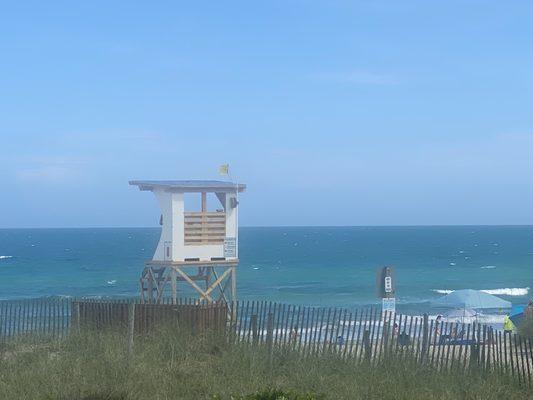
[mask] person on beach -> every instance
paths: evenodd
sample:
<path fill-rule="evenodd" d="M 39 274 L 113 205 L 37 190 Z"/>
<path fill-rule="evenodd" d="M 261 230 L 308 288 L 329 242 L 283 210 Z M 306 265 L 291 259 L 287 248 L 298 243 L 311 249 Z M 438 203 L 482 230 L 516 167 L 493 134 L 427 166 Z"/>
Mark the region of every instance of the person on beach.
<path fill-rule="evenodd" d="M 514 331 L 515 327 L 513 323 L 508 315 L 507 314 L 504 318 L 503 329 L 504 329 L 504 333 L 509 334 L 510 334 Z"/>

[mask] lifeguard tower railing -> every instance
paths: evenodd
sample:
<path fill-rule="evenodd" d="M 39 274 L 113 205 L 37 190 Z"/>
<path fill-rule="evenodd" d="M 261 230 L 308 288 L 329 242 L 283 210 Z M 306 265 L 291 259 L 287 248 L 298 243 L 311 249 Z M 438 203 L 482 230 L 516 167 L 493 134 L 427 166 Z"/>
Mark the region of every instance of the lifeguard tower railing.
<path fill-rule="evenodd" d="M 226 212 L 186 212 L 184 215 L 184 229 L 185 245 L 218 245 L 223 244 L 226 233 Z"/>

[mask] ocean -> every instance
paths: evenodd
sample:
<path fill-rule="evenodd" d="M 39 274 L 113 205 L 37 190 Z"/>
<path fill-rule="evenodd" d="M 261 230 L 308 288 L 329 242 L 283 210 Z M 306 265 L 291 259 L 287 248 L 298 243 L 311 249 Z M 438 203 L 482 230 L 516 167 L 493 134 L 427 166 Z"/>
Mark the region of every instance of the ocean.
<path fill-rule="evenodd" d="M 527 303 L 533 279 L 533 226 L 442 226 L 436 227 L 244 227 L 240 229 L 238 280 L 238 299 L 264 299 L 289 303 L 322 306 L 339 306 L 352 308 L 378 304 L 375 286 L 376 269 L 381 266 L 393 266 L 395 270 L 396 294 L 399 309 L 420 312 L 427 310 L 430 300 L 435 299 L 451 290 L 467 288 L 485 290 L 517 304 Z M 100 228 L 96 229 L 0 229 L 0 300 L 54 296 L 87 297 L 130 297 L 139 295 L 139 277 L 145 261 L 151 258 L 159 237 L 159 228 Z"/>

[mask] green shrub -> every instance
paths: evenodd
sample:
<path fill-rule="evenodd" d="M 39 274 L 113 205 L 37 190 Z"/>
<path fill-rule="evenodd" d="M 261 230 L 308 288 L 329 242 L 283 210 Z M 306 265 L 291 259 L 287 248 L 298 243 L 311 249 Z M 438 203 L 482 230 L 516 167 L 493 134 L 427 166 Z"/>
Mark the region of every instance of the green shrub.
<path fill-rule="evenodd" d="M 524 318 L 519 325 L 517 330 L 520 335 L 524 337 L 529 339 L 533 339 L 533 318 Z"/>

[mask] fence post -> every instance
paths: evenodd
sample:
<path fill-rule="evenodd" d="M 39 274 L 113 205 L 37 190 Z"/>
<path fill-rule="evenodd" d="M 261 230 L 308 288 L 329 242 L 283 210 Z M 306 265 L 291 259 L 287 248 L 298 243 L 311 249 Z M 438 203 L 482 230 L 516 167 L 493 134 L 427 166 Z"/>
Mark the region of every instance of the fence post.
<path fill-rule="evenodd" d="M 79 301 L 74 301 L 73 304 L 73 308 L 71 312 L 74 314 L 72 316 L 74 320 L 74 326 L 77 334 L 80 334 L 80 318 L 81 320 L 80 311 L 80 305 Z"/>
<path fill-rule="evenodd" d="M 480 339 L 478 334 L 476 332 L 476 324 L 474 321 L 472 330 L 473 332 L 473 341 L 471 345 L 470 346 L 470 358 L 469 362 L 470 368 L 477 367 L 479 364 L 479 343 Z"/>
<path fill-rule="evenodd" d="M 134 338 L 134 331 L 135 309 L 135 302 L 132 302 L 128 304 L 128 348 L 129 354 L 132 354 L 133 350 Z"/>
<path fill-rule="evenodd" d="M 426 312 L 423 316 L 422 339 L 422 346 L 420 358 L 421 362 L 424 362 L 429 349 L 428 343 L 429 341 L 429 332 L 428 315 Z"/>
<path fill-rule="evenodd" d="M 273 333 L 274 317 L 273 313 L 268 313 L 267 320 L 267 341 L 268 359 L 268 363 L 269 369 L 272 369 L 273 363 Z"/>
<path fill-rule="evenodd" d="M 254 345 L 257 344 L 258 338 L 258 318 L 257 314 L 255 314 L 251 316 L 251 322 L 252 338 L 252 342 Z"/>
<path fill-rule="evenodd" d="M 365 360 L 366 361 L 370 362 L 371 358 L 371 354 L 370 335 L 370 330 L 366 329 L 365 328 L 363 335 L 363 343 L 365 352 L 364 356 Z"/>

